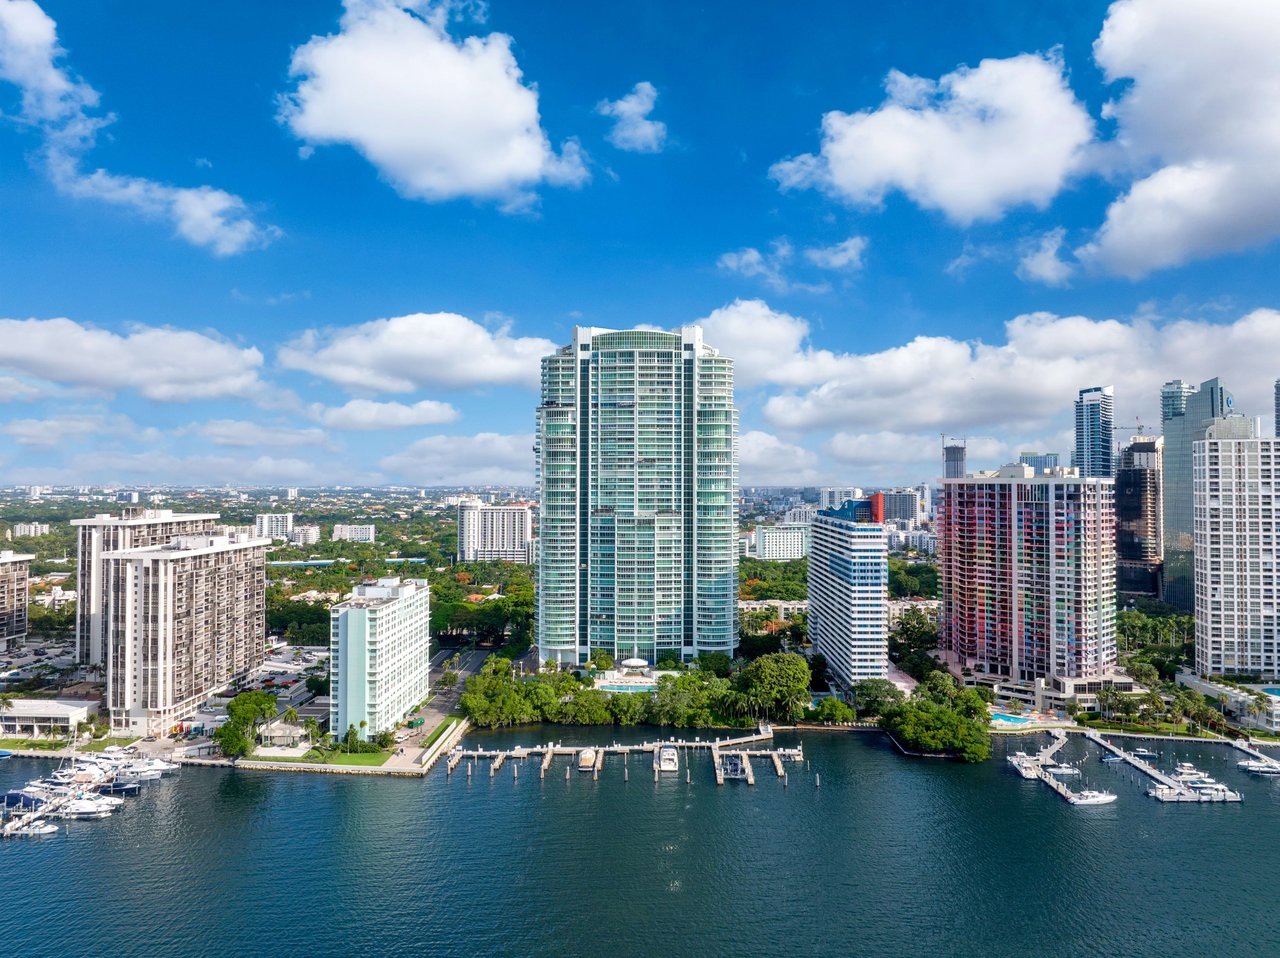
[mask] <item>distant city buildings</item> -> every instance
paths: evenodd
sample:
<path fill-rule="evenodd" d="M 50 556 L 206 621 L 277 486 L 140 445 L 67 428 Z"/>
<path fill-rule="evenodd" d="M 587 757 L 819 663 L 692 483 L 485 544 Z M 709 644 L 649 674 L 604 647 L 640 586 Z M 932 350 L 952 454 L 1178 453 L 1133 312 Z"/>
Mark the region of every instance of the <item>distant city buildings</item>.
<path fill-rule="evenodd" d="M 861 488 L 855 487 L 825 487 L 818 490 L 818 510 L 825 510 L 839 509 L 845 501 L 860 499 L 864 496 Z"/>
<path fill-rule="evenodd" d="M 1116 662 L 1115 615 L 1115 521 L 1112 479 L 1080 477 L 1074 468 L 1061 468 L 1037 475 L 1029 465 L 1011 464 L 998 470 L 944 481 L 939 516 L 942 646 L 974 670 L 1026 682 L 1047 678 L 1099 678 L 1110 673 Z"/>
<path fill-rule="evenodd" d="M 1195 671 L 1201 675 L 1256 676 L 1266 680 L 1280 679 L 1280 580 L 1276 552 L 1280 536 L 1280 439 L 1252 437 L 1251 420 L 1233 416 L 1211 423 L 1193 447 L 1196 654 Z"/>
<path fill-rule="evenodd" d="M 535 560 L 533 504 L 527 503 L 496 505 L 488 504 L 479 499 L 464 499 L 458 503 L 457 522 L 457 549 L 459 562 L 500 561 L 528 564 Z"/>
<path fill-rule="evenodd" d="M 788 509 L 784 515 L 783 521 L 787 523 L 799 523 L 808 524 L 812 522 L 816 516 L 818 510 L 814 507 L 809 505 L 803 505 Z"/>
<path fill-rule="evenodd" d="M 32 522 L 34 523 L 17 523 L 12 528 L 12 533 L 14 537 L 22 538 L 27 537 L 36 537 L 45 536 L 50 534 L 50 525 L 46 523 Z"/>
<path fill-rule="evenodd" d="M 1081 390 L 1075 404 L 1075 447 L 1074 464 L 1083 478 L 1110 478 L 1114 476 L 1114 386 L 1098 386 Z"/>
<path fill-rule="evenodd" d="M 362 740 L 395 728 L 396 724 L 428 697 L 430 660 L 430 583 L 423 579 L 380 578 L 374 585 L 357 585 L 347 600 L 331 607 L 330 679 L 331 683 L 330 730 L 340 740 L 351 727 Z"/>
<path fill-rule="evenodd" d="M 669 333 L 645 330 L 614 331 L 579 327 L 571 343 L 543 359 L 536 445 L 540 511 L 537 628 L 540 657 L 569 665 L 583 665 L 594 650 L 605 649 L 620 661 L 635 657 L 653 663 L 666 655 L 688 660 L 708 651 L 732 654 L 737 642 L 737 411 L 734 405 L 733 361 L 703 342 L 699 326 Z"/>
<path fill-rule="evenodd" d="M 321 537 L 321 529 L 319 525 L 311 524 L 293 525 L 288 535 L 287 540 L 290 545 L 299 546 L 311 545 L 319 542 Z"/>
<path fill-rule="evenodd" d="M 176 536 L 162 543 L 101 551 L 102 587 L 101 618 L 106 649 L 106 704 L 113 727 L 137 734 L 164 734 L 215 693 L 228 687 L 263 662 L 265 650 L 265 551 L 270 541 L 240 532 Z"/>
<path fill-rule="evenodd" d="M 112 582 L 105 577 L 105 553 L 163 545 L 178 537 L 216 533 L 218 514 L 178 514 L 169 510 L 127 509 L 119 516 L 100 514 L 91 518 L 72 520 L 70 524 L 78 530 L 76 631 L 77 635 L 77 658 L 81 665 L 106 668 L 108 664 L 108 625 L 104 610 Z"/>
<path fill-rule="evenodd" d="M 1161 490 L 1163 437 L 1149 439 L 1137 437 L 1121 452 L 1115 479 L 1117 589 L 1121 594 L 1159 597 L 1163 567 L 1163 503 Z"/>
<path fill-rule="evenodd" d="M 816 650 L 826 658 L 833 681 L 846 690 L 862 679 L 883 678 L 888 674 L 887 544 L 883 524 L 870 521 L 871 508 L 859 509 L 857 501 L 847 501 L 838 509 L 820 511 L 815 519 L 808 572 L 808 631 Z"/>
<path fill-rule="evenodd" d="M 756 555 L 759 559 L 775 561 L 789 561 L 804 558 L 809 554 L 811 531 L 811 523 L 787 522 L 774 525 L 758 525 L 755 530 L 755 543 Z"/>
<path fill-rule="evenodd" d="M 1234 404 L 1232 394 L 1215 378 L 1202 383 L 1198 390 L 1179 380 L 1166 383 L 1162 388 L 1162 430 L 1164 442 L 1162 454 L 1163 540 L 1164 555 L 1162 600 L 1186 612 L 1193 612 L 1195 607 L 1194 568 L 1194 531 L 1193 444 L 1204 439 L 1209 425 L 1233 412 Z"/>
<path fill-rule="evenodd" d="M 371 543 L 376 542 L 376 526 L 372 524 L 336 524 L 333 529 L 332 536 L 332 541 L 349 541 L 363 543 Z"/>
<path fill-rule="evenodd" d="M 288 488 L 286 491 L 286 499 L 291 501 L 299 499 L 299 492 L 298 488 Z"/>
<path fill-rule="evenodd" d="M 28 604 L 29 568 L 34 556 L 6 550 L 0 552 L 0 652 L 25 640 L 28 627 Z"/>
<path fill-rule="evenodd" d="M 1019 457 L 1019 463 L 1031 466 L 1038 473 L 1047 469 L 1054 469 L 1059 467 L 1059 453 L 1022 452 Z"/>
<path fill-rule="evenodd" d="M 255 535 L 259 538 L 266 538 L 275 541 L 281 541 L 288 540 L 293 527 L 294 517 L 292 513 L 271 513 L 255 515 Z"/>

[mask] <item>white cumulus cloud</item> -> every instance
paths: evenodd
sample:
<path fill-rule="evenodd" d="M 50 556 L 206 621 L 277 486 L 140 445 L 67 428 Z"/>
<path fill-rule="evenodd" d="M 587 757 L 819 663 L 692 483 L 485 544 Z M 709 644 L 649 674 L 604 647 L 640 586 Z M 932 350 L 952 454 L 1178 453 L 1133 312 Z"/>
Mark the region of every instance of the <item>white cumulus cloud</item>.
<path fill-rule="evenodd" d="M 493 433 L 480 433 L 472 436 L 432 436 L 419 439 L 401 451 L 380 459 L 379 467 L 394 478 L 404 482 L 418 485 L 503 484 L 532 484 L 534 461 L 532 449 L 534 438 L 531 434 L 506 435 Z"/>
<path fill-rule="evenodd" d="M 0 0 L 0 79 L 16 85 L 21 92 L 21 120 L 43 136 L 42 161 L 55 187 L 69 195 L 124 206 L 150 218 L 169 221 L 185 241 L 224 256 L 264 246 L 282 234 L 277 227 L 256 223 L 243 198 L 209 186 L 183 188 L 138 177 L 118 175 L 101 169 L 85 173 L 84 157 L 96 144 L 97 134 L 115 118 L 96 114 L 100 95 L 61 64 L 66 52 L 58 45 L 56 23 L 32 0 Z"/>
<path fill-rule="evenodd" d="M 786 442 L 771 434 L 760 430 L 751 430 L 741 434 L 739 438 L 739 465 L 740 485 L 797 485 L 818 481 L 818 457 L 814 452 L 797 445 Z"/>
<path fill-rule="evenodd" d="M 510 322 L 492 330 L 456 313 L 418 313 L 326 330 L 310 330 L 280 349 L 278 359 L 283 367 L 302 370 L 353 390 L 376 392 L 407 392 L 426 387 L 473 387 L 487 385 L 515 385 L 535 388 L 540 378 L 540 358 L 555 351 L 557 344 L 542 338 L 513 336 Z"/>
<path fill-rule="evenodd" d="M 1044 234 L 1026 250 L 1020 258 L 1017 273 L 1018 277 L 1026 281 L 1039 282 L 1052 287 L 1062 287 L 1068 284 L 1074 270 L 1073 266 L 1059 257 L 1065 236 L 1065 229 L 1060 227 Z"/>
<path fill-rule="evenodd" d="M 821 268 L 836 271 L 857 271 L 863 267 L 863 256 L 869 245 L 868 237 L 854 236 L 846 240 L 828 247 L 810 248 L 805 250 L 805 256 L 812 263 Z"/>
<path fill-rule="evenodd" d="M 607 136 L 608 141 L 617 148 L 628 152 L 655 153 L 662 151 L 666 139 L 667 129 L 665 124 L 650 118 L 658 96 L 656 88 L 647 80 L 636 84 L 631 92 L 615 101 L 603 100 L 597 104 L 596 113 L 615 119 L 615 124 Z"/>
<path fill-rule="evenodd" d="M 456 40 L 448 33 L 448 6 L 390 0 L 346 0 L 338 33 L 314 37 L 294 51 L 289 72 L 296 86 L 281 98 L 279 120 L 308 147 L 345 143 L 358 151 L 404 196 L 433 202 L 462 197 L 497 200 L 513 210 L 531 205 L 539 184 L 579 185 L 589 178 L 582 152 L 574 139 L 555 151 L 541 125 L 536 87 L 525 83 L 512 49 L 512 37 L 499 33 Z"/>
<path fill-rule="evenodd" d="M 353 399 L 340 407 L 328 407 L 318 404 L 312 406 L 310 415 L 329 429 L 347 431 L 366 431 L 440 424 L 451 422 L 458 418 L 458 411 L 449 403 L 431 400 L 425 400 L 411 404 L 395 402 L 382 402 L 366 399 Z"/>
<path fill-rule="evenodd" d="M 855 205 L 877 206 L 890 191 L 900 190 L 922 207 L 939 210 L 959 225 L 998 218 L 1009 208 L 1025 204 L 1044 208 L 1082 164 L 1084 150 L 1093 137 L 1094 123 L 1070 88 L 1060 56 L 1051 53 L 982 60 L 977 67 L 963 67 L 934 81 L 891 71 L 886 80 L 887 99 L 879 108 L 851 113 L 831 111 L 822 118 L 822 142 L 818 154 L 805 154 L 776 163 L 770 173 L 783 189 L 814 187 Z"/>

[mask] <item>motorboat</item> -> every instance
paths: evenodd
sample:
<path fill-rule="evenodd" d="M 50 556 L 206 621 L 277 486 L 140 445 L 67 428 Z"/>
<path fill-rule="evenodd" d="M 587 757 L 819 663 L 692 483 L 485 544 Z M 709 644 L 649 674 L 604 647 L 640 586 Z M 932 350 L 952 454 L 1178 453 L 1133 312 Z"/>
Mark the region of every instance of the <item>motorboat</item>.
<path fill-rule="evenodd" d="M 1159 753 L 1145 748 L 1140 747 L 1132 750 L 1131 754 L 1137 757 L 1144 758 L 1155 758 L 1159 756 Z"/>
<path fill-rule="evenodd" d="M 1120 763 L 1125 760 L 1120 756 L 1109 753 L 1102 755 L 1101 760 L 1105 763 L 1111 764 Z"/>
<path fill-rule="evenodd" d="M 579 772 L 594 772 L 597 755 L 596 749 L 588 747 L 580 750 L 577 756 L 577 767 Z"/>
<path fill-rule="evenodd" d="M 36 821 L 17 829 L 10 834 L 17 836 L 28 837 L 38 837 L 53 834 L 57 832 L 58 826 L 48 822 Z"/>
<path fill-rule="evenodd" d="M 1170 776 L 1174 781 L 1182 784 L 1186 784 L 1197 781 L 1205 781 L 1212 782 L 1213 780 L 1193 765 L 1189 763 L 1182 762 L 1177 764 L 1174 771 Z"/>
<path fill-rule="evenodd" d="M 679 768 L 679 759 L 677 750 L 674 746 L 666 745 L 659 748 L 658 759 L 658 767 L 660 772 L 678 772 Z"/>
<path fill-rule="evenodd" d="M 1022 777 L 1026 779 L 1033 779 L 1037 777 L 1036 770 L 1036 761 L 1033 757 L 1022 751 L 1019 751 L 1007 757 L 1007 761 L 1012 764 Z"/>
<path fill-rule="evenodd" d="M 1046 767 L 1046 771 L 1053 775 L 1062 776 L 1072 776 L 1081 774 L 1079 769 L 1070 765 L 1063 764 Z"/>
<path fill-rule="evenodd" d="M 68 819 L 99 819 L 109 817 L 114 809 L 105 806 L 98 802 L 84 799 L 74 799 L 61 808 L 57 813 L 62 817 Z"/>
<path fill-rule="evenodd" d="M 1113 803 L 1117 798 L 1116 794 L 1102 791 L 1090 790 L 1083 790 L 1075 795 L 1070 801 L 1072 805 L 1103 805 Z"/>
<path fill-rule="evenodd" d="M 140 794 L 142 787 L 140 783 L 136 782 L 121 781 L 117 780 L 104 785 L 101 789 L 102 793 L 109 795 L 119 795 L 130 797 Z"/>
<path fill-rule="evenodd" d="M 1270 775 L 1280 775 L 1280 763 L 1273 760 L 1248 759 L 1238 762 L 1237 767 L 1242 770 L 1257 774 Z"/>
<path fill-rule="evenodd" d="M 12 753 L 9 751 L 4 750 L 0 750 L 0 760 L 2 760 L 10 758 Z"/>

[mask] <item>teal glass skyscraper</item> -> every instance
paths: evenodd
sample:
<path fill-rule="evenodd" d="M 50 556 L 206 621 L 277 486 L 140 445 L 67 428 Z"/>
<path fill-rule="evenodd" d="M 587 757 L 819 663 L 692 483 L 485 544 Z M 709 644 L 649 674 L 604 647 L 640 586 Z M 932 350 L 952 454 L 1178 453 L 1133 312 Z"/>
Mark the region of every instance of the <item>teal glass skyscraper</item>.
<path fill-rule="evenodd" d="M 543 359 L 536 446 L 540 500 L 537 629 L 540 659 L 575 666 L 586 662 L 593 652 L 604 649 L 617 659 L 689 659 L 706 652 L 733 653 L 737 635 L 737 411 L 734 405 L 733 362 L 703 342 L 700 327 L 687 327 L 677 332 L 617 331 L 578 327 L 570 344 Z"/>
<path fill-rule="evenodd" d="M 1114 386 L 1098 386 L 1081 390 L 1075 404 L 1075 451 L 1073 464 L 1079 468 L 1081 478 L 1110 478 L 1114 476 Z"/>

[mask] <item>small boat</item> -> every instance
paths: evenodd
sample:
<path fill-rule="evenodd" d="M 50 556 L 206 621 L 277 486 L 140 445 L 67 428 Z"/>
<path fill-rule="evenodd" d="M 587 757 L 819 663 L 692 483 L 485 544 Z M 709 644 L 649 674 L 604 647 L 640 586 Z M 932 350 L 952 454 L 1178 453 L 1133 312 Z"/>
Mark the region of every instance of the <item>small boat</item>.
<path fill-rule="evenodd" d="M 1108 753 L 1102 756 L 1101 759 L 1104 763 L 1120 763 L 1124 761 L 1123 757 Z"/>
<path fill-rule="evenodd" d="M 16 836 L 29 837 L 35 837 L 53 834 L 57 832 L 58 826 L 47 822 L 37 821 L 17 829 L 12 834 Z"/>
<path fill-rule="evenodd" d="M 720 758 L 721 769 L 725 779 L 746 779 L 746 771 L 742 755 L 731 751 L 721 753 Z"/>
<path fill-rule="evenodd" d="M 1071 804 L 1076 805 L 1100 805 L 1109 804 L 1116 801 L 1117 797 L 1114 793 L 1092 790 L 1083 790 L 1070 800 Z"/>
<path fill-rule="evenodd" d="M 679 763 L 678 750 L 673 746 L 667 745 L 660 747 L 658 757 L 658 767 L 661 772 L 678 772 L 679 768 Z"/>
<path fill-rule="evenodd" d="M 1132 750 L 1131 754 L 1141 758 L 1154 758 L 1159 756 L 1159 752 L 1152 751 L 1142 747 Z"/>
<path fill-rule="evenodd" d="M 0 750 L 0 760 L 2 760 L 10 758 L 12 753 L 9 751 L 4 750 Z"/>
<path fill-rule="evenodd" d="M 105 794 L 110 795 L 118 795 L 130 797 L 140 794 L 142 786 L 139 782 L 117 781 L 113 781 L 102 787 L 101 791 Z"/>
<path fill-rule="evenodd" d="M 98 802 L 77 799 L 70 802 L 59 810 L 58 814 L 65 819 L 99 819 L 109 817 L 112 813 L 112 809 L 104 806 Z"/>
<path fill-rule="evenodd" d="M 594 771 L 597 753 L 594 748 L 589 747 L 579 750 L 577 758 L 577 767 L 579 772 L 590 772 Z"/>
<path fill-rule="evenodd" d="M 1174 781 L 1183 784 L 1188 784 L 1194 782 L 1213 782 L 1213 779 L 1208 776 L 1193 765 L 1185 763 L 1178 763 L 1174 771 L 1170 776 Z"/>
<path fill-rule="evenodd" d="M 1269 775 L 1275 775 L 1280 774 L 1280 763 L 1273 760 L 1248 759 L 1239 762 L 1237 767 L 1242 770 L 1258 774 Z"/>
<path fill-rule="evenodd" d="M 1046 771 L 1053 775 L 1064 776 L 1080 775 L 1081 771 L 1073 766 L 1063 764 L 1046 767 Z"/>

